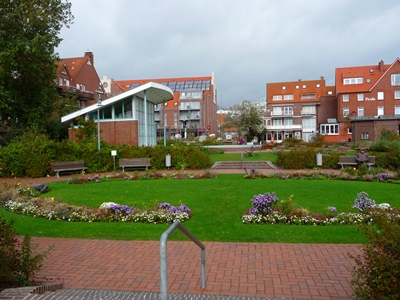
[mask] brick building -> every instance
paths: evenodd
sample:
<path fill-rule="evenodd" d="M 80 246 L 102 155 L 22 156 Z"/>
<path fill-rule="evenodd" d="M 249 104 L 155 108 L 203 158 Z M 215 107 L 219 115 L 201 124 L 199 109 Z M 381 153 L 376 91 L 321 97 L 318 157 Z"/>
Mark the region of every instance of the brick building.
<path fill-rule="evenodd" d="M 108 98 L 101 84 L 100 79 L 94 66 L 94 56 L 92 52 L 85 52 L 84 57 L 64 58 L 56 62 L 57 68 L 56 74 L 57 76 L 58 91 L 60 95 L 64 96 L 68 95 L 76 97 L 80 108 L 84 108 L 98 102 L 98 94 L 103 94 L 103 99 Z"/>
<path fill-rule="evenodd" d="M 178 136 L 185 138 L 189 138 L 204 135 L 217 134 L 218 130 L 217 121 L 217 101 L 214 75 L 212 72 L 212 76 L 198 77 L 173 78 L 153 79 L 125 80 L 115 80 L 104 76 L 102 80 L 102 84 L 108 94 L 113 95 L 133 89 L 149 82 L 155 82 L 166 86 L 172 90 L 174 95 L 173 99 L 163 104 L 161 103 L 155 106 L 155 111 L 154 120 L 156 124 L 157 132 L 157 139 L 163 139 L 164 133 L 169 139 Z"/>
<path fill-rule="evenodd" d="M 336 108 L 334 103 L 335 87 L 325 85 L 325 80 L 322 76 L 319 80 L 300 80 L 292 82 L 267 83 L 266 87 L 267 101 L 267 112 L 265 117 L 266 127 L 269 133 L 266 138 L 266 142 L 281 142 L 287 138 L 300 138 L 307 142 L 312 140 L 319 130 L 320 124 L 329 124 L 330 120 L 336 122 L 334 119 L 336 115 Z M 318 114 L 321 116 L 317 119 Z"/>
<path fill-rule="evenodd" d="M 398 58 L 391 64 L 385 64 L 381 60 L 377 65 L 337 68 L 335 73 L 337 97 L 338 101 L 338 118 L 344 122 L 346 119 L 351 125 L 348 135 L 354 142 L 365 141 L 375 141 L 380 138 L 382 134 L 389 132 L 394 132 L 399 136 L 400 128 L 400 59 Z"/>
<path fill-rule="evenodd" d="M 78 117 L 82 117 L 87 120 L 91 119 L 96 121 L 101 132 L 100 137 L 111 145 L 120 145 L 127 144 L 135 146 L 151 146 L 156 144 L 156 129 L 154 119 L 154 105 L 162 104 L 172 99 L 174 95 L 171 89 L 162 84 L 151 82 L 142 85 L 98 103 L 79 110 L 61 118 L 63 124 L 70 126 L 69 133 L 70 140 L 75 141 L 75 131 L 79 130 L 76 126 Z"/>

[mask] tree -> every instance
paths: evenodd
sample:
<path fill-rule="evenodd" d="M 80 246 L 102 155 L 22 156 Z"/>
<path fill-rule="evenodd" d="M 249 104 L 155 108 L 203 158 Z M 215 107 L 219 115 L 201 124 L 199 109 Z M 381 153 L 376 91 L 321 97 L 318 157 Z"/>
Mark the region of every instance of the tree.
<path fill-rule="evenodd" d="M 71 4 L 62 0 L 2 0 L 0 6 L 0 111 L 1 123 L 13 127 L 24 128 L 34 128 L 42 132 L 51 119 L 57 107 L 56 102 L 61 100 L 56 88 L 56 68 L 55 61 L 59 59 L 58 55 L 54 51 L 61 41 L 58 35 L 63 26 L 69 27 L 74 18 L 71 12 Z"/>
<path fill-rule="evenodd" d="M 245 135 L 251 138 L 254 136 L 258 136 L 265 133 L 265 126 L 263 125 L 263 121 L 264 109 L 260 106 L 253 103 L 248 100 L 244 100 L 240 103 L 234 105 L 229 108 L 229 112 L 225 115 L 224 120 L 224 127 L 228 128 L 230 127 L 234 127 L 238 128 L 239 134 Z"/>

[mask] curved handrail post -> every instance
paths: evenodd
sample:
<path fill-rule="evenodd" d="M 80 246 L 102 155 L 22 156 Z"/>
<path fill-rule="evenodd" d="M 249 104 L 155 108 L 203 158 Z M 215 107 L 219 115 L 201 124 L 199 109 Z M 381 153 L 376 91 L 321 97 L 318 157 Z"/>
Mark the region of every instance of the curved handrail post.
<path fill-rule="evenodd" d="M 202 287 L 204 290 L 206 286 L 205 267 L 206 258 L 205 253 L 205 246 L 184 227 L 179 221 L 175 221 L 161 236 L 160 241 L 160 280 L 161 300 L 168 300 L 168 285 L 167 262 L 167 244 L 168 238 L 172 233 L 177 228 L 195 243 L 201 248 L 201 259 L 202 281 Z"/>

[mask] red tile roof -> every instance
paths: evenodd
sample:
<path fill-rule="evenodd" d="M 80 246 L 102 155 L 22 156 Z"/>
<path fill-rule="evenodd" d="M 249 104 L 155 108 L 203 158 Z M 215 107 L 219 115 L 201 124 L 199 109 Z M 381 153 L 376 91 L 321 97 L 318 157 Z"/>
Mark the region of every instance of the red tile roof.
<path fill-rule="evenodd" d="M 400 62 L 399 57 L 391 64 L 384 64 L 382 61 L 376 65 L 336 68 L 335 73 L 336 86 L 336 90 L 337 94 L 349 93 L 356 92 L 367 92 L 371 90 L 382 78 L 392 66 L 396 63 Z M 344 84 L 344 78 L 361 78 L 363 79 L 362 83 L 358 84 Z"/>

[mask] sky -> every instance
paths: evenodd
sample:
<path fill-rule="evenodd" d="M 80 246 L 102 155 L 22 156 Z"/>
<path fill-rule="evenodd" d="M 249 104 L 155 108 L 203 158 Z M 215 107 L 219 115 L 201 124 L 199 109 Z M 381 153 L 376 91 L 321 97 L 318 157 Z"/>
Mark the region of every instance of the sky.
<path fill-rule="evenodd" d="M 74 24 L 61 30 L 60 36 L 63 40 L 56 50 L 60 58 L 82 57 L 86 51 L 93 52 L 95 67 L 100 78 L 105 75 L 116 80 L 211 76 L 214 71 L 218 106 L 226 108 L 245 100 L 258 101 L 266 97 L 266 83 L 305 80 L 316 80 L 323 76 L 328 86 L 335 85 L 335 68 L 377 64 L 381 60 L 390 65 L 400 54 L 400 1 L 396 0 L 203 0 L 111 0 L 69 0 L 72 5 L 72 12 L 75 17 Z"/>

